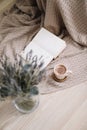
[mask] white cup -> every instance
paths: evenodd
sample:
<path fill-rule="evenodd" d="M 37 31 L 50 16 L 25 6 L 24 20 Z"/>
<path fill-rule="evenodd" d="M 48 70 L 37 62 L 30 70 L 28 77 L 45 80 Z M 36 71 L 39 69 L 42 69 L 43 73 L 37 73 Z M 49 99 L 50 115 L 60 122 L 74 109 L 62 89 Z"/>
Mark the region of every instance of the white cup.
<path fill-rule="evenodd" d="M 61 80 L 67 77 L 68 75 L 72 73 L 72 71 L 67 69 L 65 65 L 61 64 L 54 66 L 54 73 L 56 77 L 56 78 Z"/>

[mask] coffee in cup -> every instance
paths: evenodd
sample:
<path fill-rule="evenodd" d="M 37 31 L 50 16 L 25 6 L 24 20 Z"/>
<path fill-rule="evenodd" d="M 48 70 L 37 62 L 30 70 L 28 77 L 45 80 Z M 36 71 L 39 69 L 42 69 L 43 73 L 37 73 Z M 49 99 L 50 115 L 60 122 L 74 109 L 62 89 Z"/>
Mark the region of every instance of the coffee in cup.
<path fill-rule="evenodd" d="M 65 78 L 71 73 L 72 73 L 72 71 L 67 69 L 65 65 L 61 64 L 54 66 L 54 73 L 57 79 L 61 80 Z"/>

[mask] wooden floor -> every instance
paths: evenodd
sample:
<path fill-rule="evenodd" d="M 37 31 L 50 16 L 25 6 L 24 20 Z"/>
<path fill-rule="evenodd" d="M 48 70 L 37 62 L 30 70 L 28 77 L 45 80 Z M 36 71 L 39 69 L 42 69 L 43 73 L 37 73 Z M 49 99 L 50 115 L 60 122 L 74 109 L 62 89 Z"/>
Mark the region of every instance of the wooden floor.
<path fill-rule="evenodd" d="M 38 108 L 33 112 L 29 114 L 22 114 L 17 111 L 10 100 L 4 102 L 0 102 L 0 130 L 87 130 L 87 82 L 84 83 L 79 85 L 71 88 L 67 89 L 54 93 L 40 96 L 40 102 Z"/>

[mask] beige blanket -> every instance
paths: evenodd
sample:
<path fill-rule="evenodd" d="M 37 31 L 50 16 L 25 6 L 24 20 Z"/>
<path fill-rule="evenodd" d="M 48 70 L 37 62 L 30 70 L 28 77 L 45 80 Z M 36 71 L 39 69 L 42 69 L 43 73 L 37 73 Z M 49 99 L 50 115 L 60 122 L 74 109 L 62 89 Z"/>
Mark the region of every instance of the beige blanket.
<path fill-rule="evenodd" d="M 87 73 L 85 73 L 87 70 L 87 62 L 84 58 L 84 53 L 85 55 L 85 59 L 87 56 L 87 52 L 85 51 L 87 48 L 87 0 L 38 0 L 17 0 L 17 1 L 12 8 L 7 10 L 2 14 L 0 16 L 0 55 L 6 54 L 11 58 L 9 59 L 14 60 L 14 57 L 16 53 L 20 53 L 24 48 L 31 40 L 39 30 L 42 26 L 43 26 L 50 31 L 58 36 L 65 39 L 67 43 L 67 47 L 63 54 L 61 55 L 60 56 L 58 60 L 60 63 L 60 57 L 62 56 L 63 59 L 71 55 L 70 60 L 74 59 L 74 66 L 73 64 L 72 66 L 72 62 L 70 63 L 72 67 L 71 68 L 73 71 L 73 68 L 82 68 L 83 70 L 81 74 L 80 72 L 80 76 L 77 83 L 83 82 L 85 80 L 82 80 L 85 78 L 86 81 L 87 77 Z M 77 61 L 77 58 L 74 58 L 74 57 L 78 52 L 78 58 L 80 58 L 79 63 L 75 62 L 75 60 Z M 80 70 L 76 69 L 75 71 L 77 72 L 76 75 L 78 74 Z M 85 74 L 84 78 L 82 78 L 83 74 Z M 75 42 L 72 41 L 73 38 Z M 74 82 L 73 79 L 72 82 Z"/>

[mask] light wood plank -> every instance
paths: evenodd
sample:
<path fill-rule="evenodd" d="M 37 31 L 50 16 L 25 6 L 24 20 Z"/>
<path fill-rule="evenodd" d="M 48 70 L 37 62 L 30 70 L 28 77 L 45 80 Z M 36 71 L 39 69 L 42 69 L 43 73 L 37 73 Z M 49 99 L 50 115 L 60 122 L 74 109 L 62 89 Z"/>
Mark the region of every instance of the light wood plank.
<path fill-rule="evenodd" d="M 40 102 L 38 107 L 35 111 L 30 114 L 22 114 L 17 111 L 10 100 L 5 101 L 0 103 L 0 130 L 87 130 L 87 91 L 87 82 L 84 83 L 79 85 L 71 88 L 67 89 L 54 93 L 40 96 Z"/>

